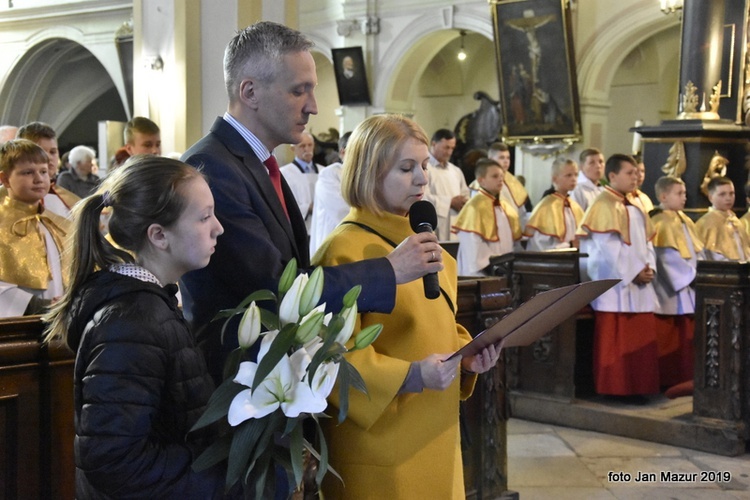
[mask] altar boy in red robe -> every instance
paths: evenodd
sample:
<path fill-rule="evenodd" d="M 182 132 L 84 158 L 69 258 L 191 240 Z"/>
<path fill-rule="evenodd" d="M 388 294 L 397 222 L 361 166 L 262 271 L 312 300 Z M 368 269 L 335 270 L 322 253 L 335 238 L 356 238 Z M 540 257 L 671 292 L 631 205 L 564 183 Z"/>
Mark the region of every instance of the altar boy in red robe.
<path fill-rule="evenodd" d="M 590 303 L 595 312 L 594 355 L 594 373 L 596 393 L 623 397 L 626 402 L 641 403 L 646 401 L 643 395 L 658 393 L 660 388 L 657 344 L 654 312 L 657 300 L 652 282 L 655 276 L 656 262 L 654 248 L 651 241 L 655 233 L 648 215 L 640 208 L 631 204 L 627 197 L 637 186 L 637 163 L 629 155 L 615 154 L 606 161 L 605 170 L 609 183 L 587 209 L 578 231 L 581 252 L 589 255 L 585 265 L 591 280 L 620 278 L 621 282 Z"/>

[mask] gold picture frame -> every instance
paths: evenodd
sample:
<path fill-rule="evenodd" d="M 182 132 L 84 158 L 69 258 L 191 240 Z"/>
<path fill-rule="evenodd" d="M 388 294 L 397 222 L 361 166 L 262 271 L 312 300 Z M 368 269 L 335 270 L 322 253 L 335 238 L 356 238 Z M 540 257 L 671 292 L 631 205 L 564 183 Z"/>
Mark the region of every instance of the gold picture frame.
<path fill-rule="evenodd" d="M 495 0 L 491 3 L 495 47 L 503 117 L 502 133 L 504 140 L 510 143 L 527 142 L 569 142 L 581 140 L 581 122 L 570 14 L 569 0 Z"/>

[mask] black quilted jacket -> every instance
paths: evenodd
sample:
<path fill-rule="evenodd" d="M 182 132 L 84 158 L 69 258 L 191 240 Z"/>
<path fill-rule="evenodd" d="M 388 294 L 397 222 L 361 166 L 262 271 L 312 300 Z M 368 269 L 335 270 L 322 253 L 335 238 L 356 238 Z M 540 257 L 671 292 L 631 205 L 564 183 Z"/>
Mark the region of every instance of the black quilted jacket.
<path fill-rule="evenodd" d="M 77 355 L 75 367 L 75 449 L 77 498 L 213 498 L 222 495 L 224 472 L 217 468 L 197 473 L 190 468 L 201 447 L 186 433 L 202 413 L 214 387 L 201 353 L 196 347 L 175 299 L 176 286 L 171 285 L 164 288 L 129 277 L 103 271 L 95 274 L 87 281 L 75 299 L 68 332 L 68 343 Z"/>

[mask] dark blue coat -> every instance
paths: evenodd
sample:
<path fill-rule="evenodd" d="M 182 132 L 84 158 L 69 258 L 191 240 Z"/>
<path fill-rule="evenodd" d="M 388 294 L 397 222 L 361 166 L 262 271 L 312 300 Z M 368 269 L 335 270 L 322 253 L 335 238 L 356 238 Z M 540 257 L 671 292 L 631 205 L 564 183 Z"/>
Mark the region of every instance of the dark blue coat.
<path fill-rule="evenodd" d="M 202 447 L 188 431 L 201 415 L 214 388 L 203 358 L 177 305 L 174 284 L 165 288 L 111 272 L 102 271 L 94 274 L 83 286 L 73 302 L 71 320 L 68 329 L 68 344 L 77 354 L 75 366 L 75 425 L 76 497 L 80 499 L 97 498 L 212 498 L 223 493 L 224 471 L 215 468 L 197 474 L 190 467 Z"/>

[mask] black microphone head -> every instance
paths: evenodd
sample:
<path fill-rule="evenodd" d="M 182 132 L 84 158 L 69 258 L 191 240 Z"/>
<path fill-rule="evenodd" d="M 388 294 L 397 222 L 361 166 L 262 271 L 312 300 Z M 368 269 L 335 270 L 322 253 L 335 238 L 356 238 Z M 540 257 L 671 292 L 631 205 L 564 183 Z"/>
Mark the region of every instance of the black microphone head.
<path fill-rule="evenodd" d="M 434 232 L 437 225 L 437 215 L 433 204 L 425 200 L 421 200 L 412 204 L 409 211 L 409 219 L 411 228 L 416 232 L 424 232 L 424 229 L 420 230 L 420 225 L 425 224 L 429 224 Z"/>

